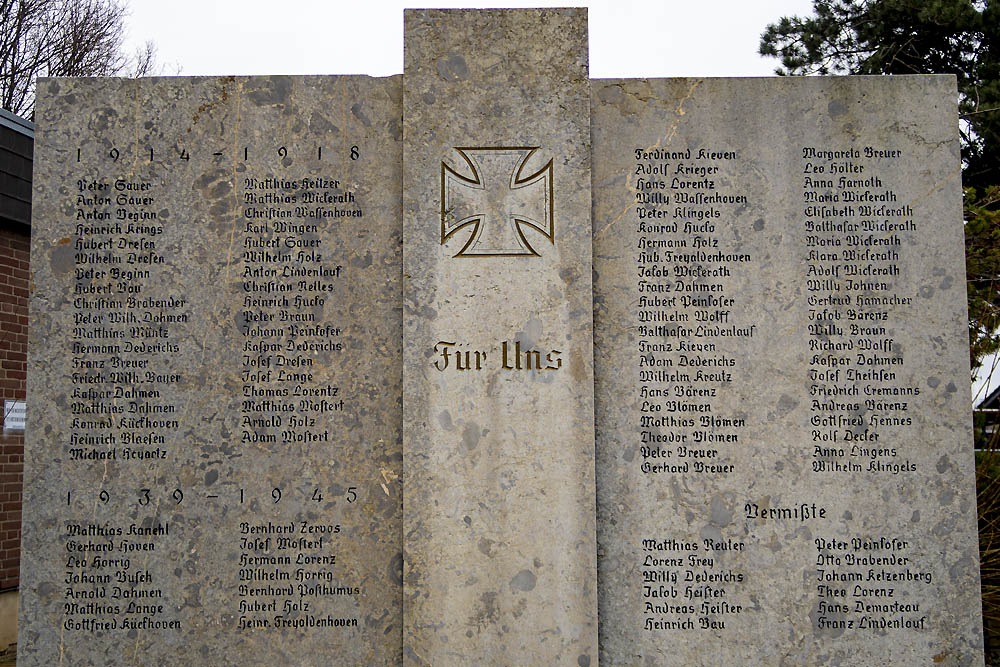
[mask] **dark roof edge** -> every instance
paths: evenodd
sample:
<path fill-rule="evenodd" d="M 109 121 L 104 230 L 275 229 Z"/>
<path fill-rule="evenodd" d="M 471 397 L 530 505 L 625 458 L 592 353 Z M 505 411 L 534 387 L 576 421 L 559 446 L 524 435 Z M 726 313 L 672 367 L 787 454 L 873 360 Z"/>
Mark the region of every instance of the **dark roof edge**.
<path fill-rule="evenodd" d="M 31 222 L 29 221 L 20 221 L 4 217 L 0 217 L 0 228 L 7 229 L 30 236 L 32 231 Z"/>
<path fill-rule="evenodd" d="M 4 109 L 0 109 L 0 126 L 7 127 L 16 131 L 28 137 L 33 139 L 35 126 L 32 122 L 14 114 Z"/>
<path fill-rule="evenodd" d="M 1000 385 L 998 385 L 974 408 L 977 409 L 995 409 L 1000 406 L 998 403 L 1000 403 Z"/>

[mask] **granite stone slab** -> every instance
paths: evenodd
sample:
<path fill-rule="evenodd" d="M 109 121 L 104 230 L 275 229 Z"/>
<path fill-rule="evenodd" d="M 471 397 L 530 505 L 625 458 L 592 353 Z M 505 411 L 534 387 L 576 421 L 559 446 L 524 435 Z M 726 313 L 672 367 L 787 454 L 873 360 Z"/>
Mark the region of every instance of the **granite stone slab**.
<path fill-rule="evenodd" d="M 969 405 L 960 171 L 954 77 L 589 80 L 586 9 L 406 11 L 404 77 L 327 76 L 40 80 L 38 91 L 31 262 L 32 279 L 18 660 L 27 665 L 296 664 L 781 665 L 984 664 Z"/>
<path fill-rule="evenodd" d="M 31 319 L 18 662 L 25 665 L 364 664 L 391 665 L 401 663 L 401 434 L 400 279 L 401 79 L 392 77 L 262 77 L 40 80 L 38 91 L 33 212 Z"/>
<path fill-rule="evenodd" d="M 834 78 L 599 80 L 592 82 L 598 519 L 601 662 L 608 665 L 852 665 L 983 664 L 975 493 L 969 413 L 966 305 L 955 79 L 951 76 Z"/>
<path fill-rule="evenodd" d="M 405 12 L 404 167 L 404 662 L 415 665 L 474 664 L 596 665 L 596 594 L 594 500 L 589 91 L 586 11 L 562 10 L 410 11 Z"/>

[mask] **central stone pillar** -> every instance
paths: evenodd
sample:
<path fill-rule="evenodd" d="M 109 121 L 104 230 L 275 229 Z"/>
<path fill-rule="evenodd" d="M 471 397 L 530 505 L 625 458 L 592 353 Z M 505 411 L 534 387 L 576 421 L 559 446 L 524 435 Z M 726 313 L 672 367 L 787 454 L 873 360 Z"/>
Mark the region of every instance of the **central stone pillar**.
<path fill-rule="evenodd" d="M 407 11 L 405 16 L 404 139 L 404 575 L 404 661 L 410 664 L 596 664 L 597 624 L 594 473 L 590 122 L 586 10 Z"/>

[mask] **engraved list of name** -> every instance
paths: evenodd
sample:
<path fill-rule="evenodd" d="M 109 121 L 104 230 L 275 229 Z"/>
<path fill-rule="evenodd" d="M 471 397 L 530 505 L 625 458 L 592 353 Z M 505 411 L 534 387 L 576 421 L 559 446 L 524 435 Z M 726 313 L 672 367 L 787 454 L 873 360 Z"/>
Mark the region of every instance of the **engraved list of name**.
<path fill-rule="evenodd" d="M 735 339 L 752 339 L 759 334 L 759 326 L 745 312 L 731 277 L 755 271 L 753 255 L 736 245 L 725 231 L 736 209 L 748 206 L 748 195 L 733 182 L 732 173 L 739 170 L 740 158 L 737 150 L 638 148 L 634 149 L 636 252 L 638 307 L 636 322 L 638 362 L 639 470 L 645 476 L 700 476 L 716 479 L 728 477 L 735 469 L 733 452 L 745 439 L 746 413 L 733 410 L 725 399 L 732 386 L 746 378 Z M 730 616 L 743 613 L 746 603 L 740 596 L 745 573 L 719 554 L 744 551 L 745 542 L 733 538 L 682 540 L 652 534 L 641 537 L 635 547 L 642 560 L 636 575 L 641 581 L 645 630 L 723 630 Z"/>
<path fill-rule="evenodd" d="M 930 102 L 918 129 L 900 130 L 855 100 L 874 95 L 871 81 L 852 81 L 841 91 L 818 91 L 824 83 L 772 83 L 783 95 L 752 97 L 754 108 L 736 113 L 719 99 L 750 99 L 750 81 L 669 80 L 603 83 L 595 89 L 595 180 L 625 186 L 595 202 L 596 313 L 600 572 L 604 658 L 643 655 L 669 665 L 697 662 L 706 637 L 722 639 L 713 655 L 719 660 L 746 659 L 741 646 L 770 663 L 794 635 L 830 655 L 873 662 L 898 658 L 901 645 L 919 663 L 929 635 L 957 638 L 953 608 L 975 604 L 975 578 L 963 590 L 950 583 L 968 575 L 976 544 L 968 516 L 971 487 L 957 480 L 957 462 L 969 454 L 962 432 L 961 375 L 943 366 L 943 339 L 963 347 L 961 238 L 941 220 L 961 220 L 956 201 L 934 194 L 955 171 L 946 141 L 915 139 L 926 132 L 954 133 Z M 942 532 L 963 529 L 962 547 L 937 557 Z M 634 100 L 658 99 L 632 121 Z M 755 637 L 760 627 L 774 627 L 774 640 Z"/>
<path fill-rule="evenodd" d="M 178 402 L 167 390 L 182 380 L 182 375 L 167 368 L 164 359 L 177 352 L 176 329 L 190 322 L 185 297 L 160 296 L 150 287 L 163 267 L 163 226 L 160 187 L 147 178 L 119 175 L 119 150 L 110 150 L 101 176 L 84 176 L 90 170 L 79 169 L 79 176 L 65 192 L 61 209 L 73 234 L 56 242 L 72 248 L 72 326 L 70 338 L 70 392 L 67 460 L 79 475 L 96 464 L 148 468 L 171 457 L 166 435 L 179 429 Z M 167 547 L 171 523 L 156 515 L 124 519 L 119 514 L 102 511 L 91 520 L 69 519 L 64 523 L 65 570 L 62 630 L 74 633 L 180 630 L 182 623 L 170 613 L 171 601 L 164 591 L 164 573 L 147 567 L 148 556 Z M 107 487 L 84 489 L 72 484 L 64 490 L 67 507 L 73 505 L 75 494 L 104 509 L 121 492 Z M 129 498 L 142 507 L 152 503 L 151 488 L 130 489 Z"/>
<path fill-rule="evenodd" d="M 335 369 L 344 350 L 345 322 L 332 322 L 324 316 L 326 303 L 341 294 L 350 276 L 336 256 L 336 244 L 329 241 L 333 228 L 348 219 L 363 223 L 364 211 L 353 190 L 337 176 L 294 177 L 277 161 L 264 177 L 244 176 L 241 181 L 242 253 L 240 331 L 243 337 L 241 383 L 240 444 L 273 453 L 337 443 L 330 430 L 342 414 L 355 410 L 339 383 Z M 357 626 L 356 605 L 361 588 L 345 578 L 337 564 L 343 530 L 337 513 L 314 511 L 290 520 L 246 520 L 239 523 L 240 571 L 237 628 L 244 631 L 271 628 L 316 629 Z M 312 504 L 316 510 L 329 506 L 329 489 L 319 485 L 294 490 L 303 496 L 291 499 L 292 490 L 281 484 L 272 488 L 266 501 L 273 506 L 285 502 Z M 357 486 L 348 486 L 345 505 L 357 501 Z M 287 160 L 288 148 L 281 146 L 277 155 Z"/>
<path fill-rule="evenodd" d="M 373 160 L 397 147 L 398 121 L 389 100 L 396 83 L 363 78 L 224 78 L 48 82 L 41 85 L 34 256 L 32 400 L 37 409 L 26 468 L 24 561 L 39 564 L 25 571 L 19 652 L 46 665 L 65 653 L 72 662 L 163 663 L 305 660 L 333 652 L 359 664 L 394 664 L 399 650 L 390 630 L 400 625 L 398 524 L 400 459 L 398 312 L 383 292 L 395 286 L 400 233 L 385 222 L 398 219 L 399 162 Z M 354 120 L 327 121 L 329 99 L 343 99 Z M 303 114 L 311 124 L 288 128 L 278 120 L 283 113 Z"/>
<path fill-rule="evenodd" d="M 801 156 L 803 217 L 808 315 L 809 434 L 813 453 L 812 472 L 817 476 L 859 475 L 889 480 L 913 478 L 921 465 L 915 462 L 912 412 L 934 409 L 921 403 L 921 388 L 909 377 L 907 353 L 897 339 L 901 316 L 914 308 L 914 244 L 920 228 L 914 218 L 926 216 L 898 196 L 899 163 L 907 158 L 903 149 L 893 146 L 837 146 L 803 146 Z M 905 532 L 853 532 L 816 538 L 816 630 L 829 632 L 922 630 L 927 622 L 926 587 L 934 582 L 934 571 L 914 559 L 914 543 Z"/>
<path fill-rule="evenodd" d="M 723 477 L 735 471 L 734 454 L 746 441 L 747 407 L 727 396 L 735 386 L 751 382 L 742 343 L 764 329 L 726 280 L 738 274 L 743 284 L 756 270 L 754 256 L 731 230 L 742 223 L 736 209 L 755 209 L 740 185 L 747 168 L 737 148 L 718 149 L 635 149 L 637 253 L 640 471 L 647 475 Z M 856 473 L 892 476 L 914 472 L 917 466 L 907 457 L 905 430 L 885 438 L 885 426 L 910 427 L 909 410 L 921 388 L 897 381 L 896 368 L 905 365 L 905 356 L 889 332 L 896 328 L 889 313 L 912 304 L 907 278 L 899 269 L 915 259 L 904 257 L 916 228 L 913 205 L 900 203 L 893 184 L 902 149 L 867 146 L 845 148 L 807 147 L 801 148 L 801 297 L 808 306 L 806 346 L 808 391 L 803 397 L 785 393 L 785 403 L 807 403 L 808 446 L 814 475 Z M 927 621 L 921 611 L 920 584 L 932 582 L 932 572 L 913 567 L 904 552 L 913 545 L 900 534 L 849 533 L 838 539 L 816 538 L 816 630 L 921 629 Z M 741 584 L 753 575 L 726 556 L 746 550 L 745 540 L 735 538 L 688 540 L 651 536 L 639 543 L 645 630 L 723 630 L 729 618 L 753 606 Z M 810 502 L 792 507 L 766 507 L 754 496 L 743 505 L 748 523 L 794 517 L 822 532 L 828 509 Z M 896 595 L 901 584 L 908 592 L 905 603 Z M 848 499 L 837 509 L 855 512 Z M 765 217 L 752 222 L 764 231 Z"/>

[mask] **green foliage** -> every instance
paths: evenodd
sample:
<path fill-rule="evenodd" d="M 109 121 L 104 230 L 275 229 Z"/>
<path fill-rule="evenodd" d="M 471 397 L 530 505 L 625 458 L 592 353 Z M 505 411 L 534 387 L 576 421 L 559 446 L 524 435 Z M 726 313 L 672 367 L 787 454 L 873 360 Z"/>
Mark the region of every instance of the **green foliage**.
<path fill-rule="evenodd" d="M 1000 648 L 1000 455 L 996 449 L 977 453 L 976 468 L 977 502 L 978 506 L 980 553 L 980 569 L 983 611 L 984 631 L 987 654 L 996 654 Z"/>
<path fill-rule="evenodd" d="M 965 214 L 966 262 L 969 309 L 970 335 L 970 355 L 974 372 L 985 356 L 1000 349 L 1000 211 L 996 208 L 1000 200 L 1000 186 L 988 187 L 981 197 L 974 188 L 966 188 L 965 193 Z"/>

